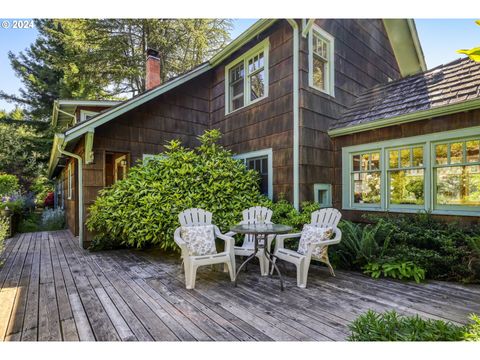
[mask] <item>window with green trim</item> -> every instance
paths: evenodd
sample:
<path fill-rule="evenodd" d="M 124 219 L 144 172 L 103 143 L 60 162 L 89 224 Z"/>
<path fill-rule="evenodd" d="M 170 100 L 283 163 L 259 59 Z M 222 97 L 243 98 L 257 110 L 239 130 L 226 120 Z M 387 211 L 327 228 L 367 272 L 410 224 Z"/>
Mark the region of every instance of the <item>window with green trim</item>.
<path fill-rule="evenodd" d="M 458 141 L 446 143 L 439 143 L 435 145 L 434 179 L 436 188 L 435 199 L 435 204 L 442 207 L 447 205 L 460 206 L 480 206 L 480 138 L 467 141 Z"/>
<path fill-rule="evenodd" d="M 435 214 L 446 214 L 476 216 L 480 215 L 480 126 L 469 128 L 396 139 L 374 143 L 351 146 L 342 149 L 343 175 L 342 205 L 344 209 L 359 209 L 406 212 L 430 211 Z"/>
<path fill-rule="evenodd" d="M 360 154 L 353 155 L 352 159 L 353 163 L 351 176 L 353 185 L 353 202 L 359 204 L 380 204 L 380 198 L 381 173 L 380 168 L 380 152 L 369 152 Z"/>
<path fill-rule="evenodd" d="M 389 205 L 424 205 L 424 180 L 425 176 L 424 161 L 424 151 L 423 146 L 414 146 L 412 147 L 405 147 L 388 150 L 388 178 L 389 200 Z"/>

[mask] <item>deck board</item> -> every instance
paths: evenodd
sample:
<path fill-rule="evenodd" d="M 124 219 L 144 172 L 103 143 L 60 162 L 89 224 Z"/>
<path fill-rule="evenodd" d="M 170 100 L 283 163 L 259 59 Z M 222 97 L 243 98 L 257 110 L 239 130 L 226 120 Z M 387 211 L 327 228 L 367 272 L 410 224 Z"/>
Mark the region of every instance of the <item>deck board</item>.
<path fill-rule="evenodd" d="M 337 277 L 331 277 L 325 267 L 311 266 L 308 287 L 303 290 L 295 286 L 295 269 L 287 264 L 281 268 L 285 278 L 286 290 L 281 293 L 277 277 L 260 277 L 257 266 L 253 265 L 239 278 L 238 287 L 234 288 L 227 275 L 218 267 L 199 268 L 195 290 L 185 290 L 184 277 L 178 256 L 152 251 L 124 250 L 93 252 L 81 249 L 69 231 L 21 234 L 8 240 L 0 258 L 4 263 L 0 270 L 0 340 L 5 341 L 27 340 L 72 341 L 173 341 L 272 341 L 287 340 L 314 341 L 345 340 L 349 333 L 348 326 L 351 321 L 369 309 L 384 311 L 394 309 L 400 313 L 460 323 L 465 323 L 470 312 L 480 314 L 480 286 L 434 281 L 418 284 L 387 279 L 374 280 L 359 273 L 337 271 Z"/>

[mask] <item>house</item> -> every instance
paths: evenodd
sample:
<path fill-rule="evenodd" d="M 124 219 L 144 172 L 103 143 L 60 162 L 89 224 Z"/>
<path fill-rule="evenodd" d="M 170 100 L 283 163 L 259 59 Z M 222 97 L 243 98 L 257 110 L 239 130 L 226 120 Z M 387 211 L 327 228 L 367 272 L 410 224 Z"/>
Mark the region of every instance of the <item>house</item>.
<path fill-rule="evenodd" d="M 282 194 L 297 207 L 302 201 L 312 200 L 341 209 L 347 218 L 355 218 L 366 211 L 394 211 L 407 212 L 425 209 L 444 215 L 459 215 L 472 218 L 477 212 L 475 195 L 466 203 L 466 192 L 477 194 L 479 184 L 475 175 L 469 180 L 468 189 L 457 187 L 464 174 L 477 174 L 473 168 L 480 130 L 475 125 L 475 99 L 480 98 L 477 79 L 467 76 L 479 72 L 478 66 L 464 59 L 427 73 L 422 51 L 413 21 L 404 19 L 321 19 L 309 20 L 261 19 L 207 62 L 161 85 L 158 53 L 150 49 L 147 54 L 147 91 L 122 103 L 71 101 L 59 100 L 54 106 L 53 121 L 63 121 L 65 125 L 61 133 L 55 134 L 48 174 L 57 181 L 57 204 L 65 206 L 68 227 L 86 246 L 92 237 L 84 228 L 84 220 L 99 191 L 125 176 L 129 168 L 138 160 L 160 152 L 168 140 L 179 137 L 188 147 L 197 145 L 197 136 L 208 129 L 217 128 L 224 134 L 222 142 L 250 167 L 262 174 L 261 190 L 274 199 Z M 445 156 L 434 161 L 434 149 L 438 147 Z"/>

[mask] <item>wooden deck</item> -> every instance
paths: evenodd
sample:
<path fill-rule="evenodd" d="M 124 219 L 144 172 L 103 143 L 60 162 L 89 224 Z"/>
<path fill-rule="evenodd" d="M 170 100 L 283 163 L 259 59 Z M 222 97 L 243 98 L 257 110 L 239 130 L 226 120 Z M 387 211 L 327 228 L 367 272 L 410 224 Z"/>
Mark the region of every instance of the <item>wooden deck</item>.
<path fill-rule="evenodd" d="M 261 278 L 255 265 L 240 276 L 238 289 L 233 287 L 226 274 L 208 267 L 199 271 L 195 290 L 185 290 L 183 276 L 178 258 L 154 252 L 128 251 L 114 251 L 91 253 L 78 247 L 75 240 L 68 231 L 21 234 L 8 241 L 2 257 L 4 264 L 0 271 L 0 340 L 64 340 L 68 341 L 87 340 L 109 341 L 114 340 L 188 340 L 246 341 L 297 340 L 344 340 L 348 334 L 348 324 L 360 314 L 369 309 L 381 311 L 395 309 L 400 312 L 462 323 L 471 312 L 480 313 L 480 287 L 438 282 L 430 282 L 420 285 L 387 280 L 374 280 L 357 273 L 337 271 L 337 278 L 330 277 L 324 267 L 311 267 L 308 289 L 300 289 L 295 286 L 294 268 L 283 268 L 286 281 L 286 291 L 280 292 L 277 278 Z"/>

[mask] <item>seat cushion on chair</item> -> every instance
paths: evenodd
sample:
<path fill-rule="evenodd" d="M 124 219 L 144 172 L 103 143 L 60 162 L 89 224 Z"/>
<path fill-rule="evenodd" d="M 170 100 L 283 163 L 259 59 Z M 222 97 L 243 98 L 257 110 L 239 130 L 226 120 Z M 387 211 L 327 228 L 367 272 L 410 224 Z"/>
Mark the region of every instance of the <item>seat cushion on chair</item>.
<path fill-rule="evenodd" d="M 322 258 L 322 250 L 323 246 L 320 242 L 330 239 L 333 234 L 333 229 L 330 227 L 319 227 L 309 224 L 305 224 L 302 231 L 297 252 L 304 255 L 308 252 L 308 248 L 311 243 L 317 243 L 313 250 L 312 255 L 313 258 Z"/>
<path fill-rule="evenodd" d="M 213 225 L 200 225 L 198 226 L 185 226 L 181 227 L 180 234 L 181 237 L 187 244 L 188 251 L 190 256 L 201 256 L 205 255 L 216 254 L 214 227 Z"/>

